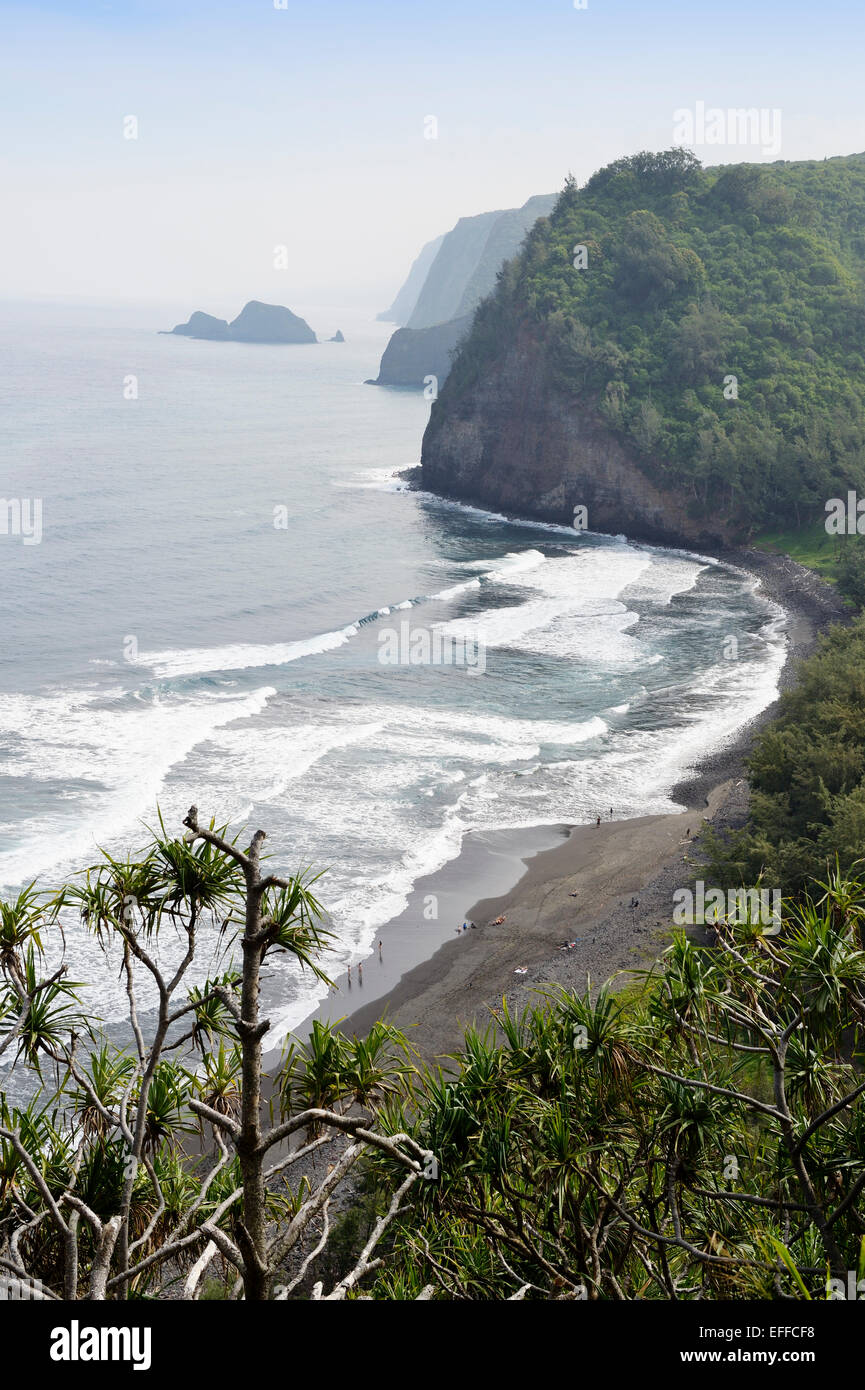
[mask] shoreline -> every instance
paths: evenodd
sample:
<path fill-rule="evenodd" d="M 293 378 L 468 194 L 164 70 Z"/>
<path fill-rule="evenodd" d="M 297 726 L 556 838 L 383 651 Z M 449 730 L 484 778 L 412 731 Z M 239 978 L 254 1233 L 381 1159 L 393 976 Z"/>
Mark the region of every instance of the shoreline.
<path fill-rule="evenodd" d="M 777 700 L 741 728 L 729 744 L 699 762 L 671 790 L 672 798 L 687 808 L 681 812 L 585 825 L 550 825 L 467 836 L 459 855 L 436 873 L 418 881 L 406 910 L 382 928 L 382 956 L 374 949 L 368 960 L 363 1003 L 356 983 L 349 993 L 341 976 L 339 994 L 332 994 L 290 1034 L 305 1038 L 315 1019 L 342 1020 L 343 1031 L 362 1037 L 379 1017 L 403 1029 L 423 1060 L 445 1066 L 447 1056 L 460 1048 L 466 1026 L 486 1028 L 504 995 L 512 1006 L 521 1010 L 545 984 L 585 989 L 587 974 L 597 986 L 622 971 L 650 967 L 669 936 L 673 890 L 687 885 L 703 821 L 718 827 L 740 826 L 747 817 L 749 797 L 744 764 L 755 734 L 775 714 Z M 743 570 L 758 580 L 758 591 L 785 609 L 787 652 L 778 682 L 781 693 L 795 683 L 797 665 L 816 648 L 819 632 L 832 621 L 844 621 L 847 612 L 840 597 L 825 582 L 789 558 L 749 549 L 715 551 L 712 557 Z M 432 894 L 446 910 L 442 930 L 418 935 L 418 908 Z M 478 925 L 465 932 L 454 931 L 453 922 L 464 917 Z M 577 942 L 569 952 L 558 949 L 567 940 Z"/>

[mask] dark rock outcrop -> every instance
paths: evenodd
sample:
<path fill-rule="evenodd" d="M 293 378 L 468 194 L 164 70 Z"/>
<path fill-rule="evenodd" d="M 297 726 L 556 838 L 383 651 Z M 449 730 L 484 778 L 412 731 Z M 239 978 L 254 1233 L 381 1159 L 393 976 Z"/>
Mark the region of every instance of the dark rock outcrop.
<path fill-rule="evenodd" d="M 504 354 L 487 365 L 480 379 L 458 392 L 449 388 L 433 406 L 422 449 L 422 486 L 442 495 L 522 516 L 571 525 L 577 505 L 587 508 L 586 528 L 665 544 L 724 545 L 735 539 L 724 519 L 694 518 L 687 497 L 654 484 L 635 453 L 615 437 L 595 411 L 561 395 L 552 383 L 543 346 L 524 329 Z"/>
<path fill-rule="evenodd" d="M 284 306 L 272 305 L 250 300 L 230 326 L 232 340 L 251 343 L 315 343 L 318 339 L 307 323 Z"/>
<path fill-rule="evenodd" d="M 440 387 L 450 371 L 452 355 L 460 340 L 468 330 L 471 322 L 470 315 L 460 319 L 419 330 L 404 328 L 398 330 L 392 335 L 381 361 L 379 377 L 367 384 L 422 388 L 427 377 L 434 376 Z"/>

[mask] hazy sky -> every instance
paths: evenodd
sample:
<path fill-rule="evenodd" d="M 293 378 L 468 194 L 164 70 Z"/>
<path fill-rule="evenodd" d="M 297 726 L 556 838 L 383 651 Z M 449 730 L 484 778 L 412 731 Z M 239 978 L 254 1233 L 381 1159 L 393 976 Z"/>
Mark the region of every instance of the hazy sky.
<path fill-rule="evenodd" d="M 275 0 L 169 0 L 0 2 L 0 188 L 0 297 L 78 297 L 94 302 L 149 300 L 175 304 L 179 318 L 197 306 L 232 317 L 250 296 L 279 301 L 388 304 L 420 246 L 463 215 L 520 204 L 531 194 L 558 190 L 570 168 L 580 181 L 610 159 L 644 148 L 668 148 L 674 141 L 674 111 L 751 106 L 781 113 L 781 158 L 799 159 L 865 150 L 863 0 L 734 0 L 699 4 L 676 0 L 589 0 L 582 10 L 571 0 Z M 697 148 L 705 163 L 764 158 L 760 145 Z M 287 269 L 274 269 L 276 246 L 287 247 Z M 124 139 L 124 119 L 137 119 L 138 139 Z"/>

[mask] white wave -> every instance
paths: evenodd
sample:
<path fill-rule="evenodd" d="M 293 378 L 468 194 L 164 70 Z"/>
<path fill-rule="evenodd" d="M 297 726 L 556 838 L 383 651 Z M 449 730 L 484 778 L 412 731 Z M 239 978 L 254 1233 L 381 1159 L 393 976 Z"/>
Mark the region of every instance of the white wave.
<path fill-rule="evenodd" d="M 403 469 L 383 468 L 374 468 L 359 470 L 346 479 L 332 479 L 330 485 L 336 488 L 353 490 L 362 489 L 396 493 L 408 491 L 412 485 L 399 475 L 405 468 L 417 466 L 417 464 L 405 465 Z"/>
<path fill-rule="evenodd" d="M 483 583 L 514 579 L 547 563 L 547 558 L 539 551 L 531 549 L 523 552 L 509 552 L 499 560 L 484 562 L 476 561 L 468 562 L 474 567 L 482 567 L 482 572 L 471 579 L 463 581 L 428 596 L 425 601 L 450 600 L 462 593 L 479 589 Z"/>
<path fill-rule="evenodd" d="M 43 873 L 80 868 L 99 843 L 115 845 L 139 829 L 139 817 L 153 816 L 168 774 L 219 727 L 260 713 L 275 692 L 271 686 L 243 695 L 154 696 L 151 700 L 131 700 L 116 691 L 112 695 L 85 693 L 38 696 L 0 695 L 0 743 L 6 776 L 49 782 L 60 775 L 70 786 L 64 807 L 28 821 L 20 828 L 21 843 L 0 853 L 0 884 L 14 886 Z"/>
<path fill-rule="evenodd" d="M 562 535 L 578 540 L 580 535 L 592 536 L 598 534 L 585 529 L 579 533 L 573 526 L 531 519 L 517 518 L 466 503 L 443 497 L 437 494 L 420 489 L 414 489 L 415 495 L 443 509 L 455 509 L 470 515 L 483 522 L 503 523 L 521 528 L 534 529 Z M 627 540 L 624 536 L 615 539 Z"/>
<path fill-rule="evenodd" d="M 404 610 L 425 602 L 448 600 L 467 590 L 479 587 L 482 581 L 519 575 L 544 563 L 546 559 L 538 550 L 507 553 L 501 560 L 492 562 L 483 574 L 434 594 L 385 606 L 337 630 L 307 638 L 272 644 L 230 644 L 218 647 L 139 652 L 136 665 L 149 667 L 160 680 L 234 670 L 260 669 L 270 666 L 281 666 L 308 656 L 321 654 L 342 646 L 358 633 L 361 625 L 391 615 L 392 609 Z"/>
<path fill-rule="evenodd" d="M 275 644 L 234 644 L 216 648 L 184 649 L 139 653 L 137 664 L 151 667 L 158 677 L 164 679 L 232 670 L 256 669 L 273 665 L 283 665 L 310 655 L 316 655 L 341 646 L 358 632 L 357 624 L 351 624 L 343 628 L 310 638 Z"/>
<path fill-rule="evenodd" d="M 648 600 L 661 604 L 669 604 L 675 596 L 693 590 L 708 565 L 682 553 L 664 552 L 652 552 L 651 562 L 634 583 L 619 593 L 623 600 Z"/>
<path fill-rule="evenodd" d="M 199 754 L 199 774 L 205 780 L 228 782 L 231 789 L 223 799 L 219 814 L 232 819 L 246 819 L 239 809 L 253 803 L 265 806 L 278 800 L 292 782 L 302 778 L 318 762 L 343 749 L 375 740 L 385 728 L 382 721 L 358 721 L 353 718 L 344 723 L 292 724 L 251 729 L 247 726 L 223 728 L 213 734 Z"/>

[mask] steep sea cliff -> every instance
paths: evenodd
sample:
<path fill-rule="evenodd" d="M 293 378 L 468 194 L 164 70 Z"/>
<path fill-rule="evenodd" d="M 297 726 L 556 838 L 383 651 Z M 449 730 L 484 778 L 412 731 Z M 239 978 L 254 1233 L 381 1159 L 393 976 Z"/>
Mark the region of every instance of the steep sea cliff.
<path fill-rule="evenodd" d="M 586 507 L 586 528 L 665 544 L 726 545 L 733 539 L 723 518 L 691 517 L 687 496 L 654 482 L 627 447 L 588 405 L 579 405 L 556 389 L 542 344 L 525 328 L 501 356 L 492 361 L 481 376 L 455 399 L 452 393 L 434 404 L 422 448 L 422 486 L 429 491 L 513 514 L 564 524 L 573 523 L 575 506 Z"/>

